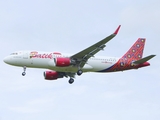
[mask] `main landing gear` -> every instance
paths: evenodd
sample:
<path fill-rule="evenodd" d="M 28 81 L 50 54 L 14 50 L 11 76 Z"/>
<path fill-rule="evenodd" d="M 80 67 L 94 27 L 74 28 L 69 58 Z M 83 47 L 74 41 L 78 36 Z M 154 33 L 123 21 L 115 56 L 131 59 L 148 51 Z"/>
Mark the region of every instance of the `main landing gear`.
<path fill-rule="evenodd" d="M 72 84 L 74 81 L 74 80 L 71 76 L 68 82 L 70 83 L 68 84 Z M 83 71 L 79 69 L 77 72 L 77 76 L 78 74 L 80 76 L 83 72 Z"/>
<path fill-rule="evenodd" d="M 77 76 L 78 74 L 79 76 L 84 72 L 82 70 L 78 70 L 77 72 Z"/>
<path fill-rule="evenodd" d="M 26 66 L 23 66 L 23 71 L 25 72 L 22 72 L 22 76 L 25 76 L 26 74 L 25 70 L 26 72 Z"/>
<path fill-rule="evenodd" d="M 68 84 L 72 84 L 74 81 L 73 77 L 72 79 L 71 77 L 68 82 L 70 83 Z"/>

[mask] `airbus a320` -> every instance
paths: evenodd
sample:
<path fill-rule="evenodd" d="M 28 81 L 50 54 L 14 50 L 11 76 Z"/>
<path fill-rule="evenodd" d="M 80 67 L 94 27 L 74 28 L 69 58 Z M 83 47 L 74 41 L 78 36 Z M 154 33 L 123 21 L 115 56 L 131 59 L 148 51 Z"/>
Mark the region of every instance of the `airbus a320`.
<path fill-rule="evenodd" d="M 105 44 L 110 41 L 110 40 L 116 36 L 121 26 L 119 25 L 115 32 L 107 37 L 87 48 L 75 54 L 65 54 L 58 52 L 50 52 L 34 51 L 36 50 L 30 51 L 19 51 L 11 53 L 10 55 L 4 58 L 4 62 L 11 65 L 16 66 L 23 67 L 23 70 L 22 75 L 25 76 L 26 74 L 26 68 L 37 68 L 50 69 L 44 72 L 44 78 L 47 80 L 57 80 L 58 78 L 69 77 L 69 83 L 72 84 L 76 75 L 80 76 L 82 73 L 87 72 L 97 72 L 101 73 L 112 72 L 128 70 L 132 69 L 136 69 L 150 65 L 150 63 L 146 62 L 155 56 L 156 55 L 150 55 L 146 57 L 142 58 L 143 52 L 144 47 L 146 39 L 144 38 L 138 38 L 138 39 L 133 45 L 123 56 L 119 58 L 115 57 L 97 56 L 95 56 L 95 54 L 104 49 L 106 45 Z"/>

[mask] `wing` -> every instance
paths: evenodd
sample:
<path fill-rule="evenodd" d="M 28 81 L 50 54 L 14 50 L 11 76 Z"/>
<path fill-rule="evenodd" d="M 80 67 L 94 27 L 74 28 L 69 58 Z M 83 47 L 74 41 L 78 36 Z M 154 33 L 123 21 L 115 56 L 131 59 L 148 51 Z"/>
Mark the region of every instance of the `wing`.
<path fill-rule="evenodd" d="M 87 48 L 76 54 L 72 56 L 71 57 L 71 58 L 75 64 L 79 66 L 79 67 L 83 67 L 88 59 L 91 57 L 92 57 L 98 52 L 101 50 L 104 50 L 102 49 L 106 46 L 105 44 L 109 41 L 116 36 L 121 26 L 122 25 L 119 25 L 115 32 L 102 40 Z"/>

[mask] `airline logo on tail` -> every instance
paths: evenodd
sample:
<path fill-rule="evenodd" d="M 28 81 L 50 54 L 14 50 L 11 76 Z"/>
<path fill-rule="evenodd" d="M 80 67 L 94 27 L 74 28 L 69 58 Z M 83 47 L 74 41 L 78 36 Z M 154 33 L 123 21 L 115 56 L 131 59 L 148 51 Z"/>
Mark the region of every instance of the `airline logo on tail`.
<path fill-rule="evenodd" d="M 151 55 L 142 59 L 141 59 L 143 55 L 143 52 L 145 44 L 145 38 L 139 38 L 133 45 L 122 57 L 122 58 L 119 59 L 117 63 L 112 66 L 111 67 L 104 70 L 98 72 L 106 72 L 121 71 L 131 69 L 136 69 L 142 67 L 148 66 L 150 65 L 147 61 L 154 57 L 156 55 Z"/>
<path fill-rule="evenodd" d="M 145 43 L 145 39 L 143 38 L 139 38 L 134 44 L 127 52 L 122 58 L 127 59 L 137 60 L 141 59 L 143 55 L 143 51 Z"/>

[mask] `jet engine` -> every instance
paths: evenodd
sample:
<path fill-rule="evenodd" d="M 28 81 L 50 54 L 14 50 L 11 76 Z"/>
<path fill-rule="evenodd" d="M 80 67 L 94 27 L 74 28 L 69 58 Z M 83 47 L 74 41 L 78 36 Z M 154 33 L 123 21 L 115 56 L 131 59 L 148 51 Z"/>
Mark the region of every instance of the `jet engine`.
<path fill-rule="evenodd" d="M 63 75 L 61 73 L 54 71 L 45 71 L 44 74 L 44 78 L 47 80 L 55 80 L 59 78 L 63 78 Z"/>
<path fill-rule="evenodd" d="M 68 58 L 59 57 L 55 58 L 55 65 L 59 67 L 66 67 L 71 65 L 71 59 L 69 58 Z"/>

